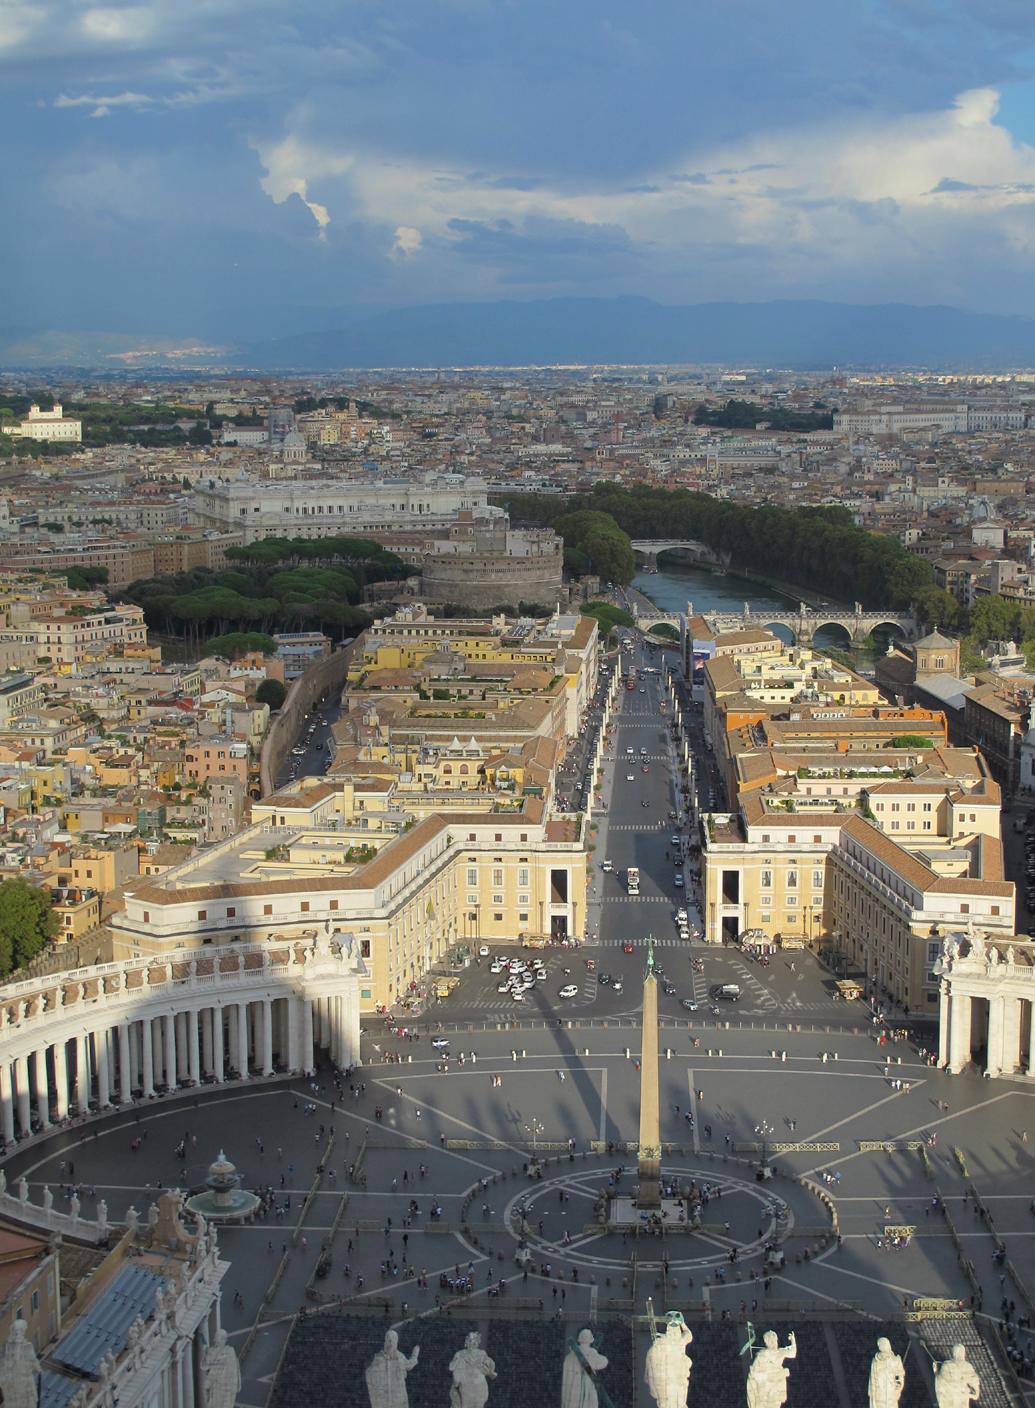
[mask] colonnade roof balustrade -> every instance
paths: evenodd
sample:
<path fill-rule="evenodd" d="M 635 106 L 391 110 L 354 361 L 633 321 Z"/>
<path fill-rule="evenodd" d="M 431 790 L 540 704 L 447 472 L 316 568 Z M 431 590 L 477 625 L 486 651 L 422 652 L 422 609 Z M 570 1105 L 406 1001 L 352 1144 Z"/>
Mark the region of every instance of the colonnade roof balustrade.
<path fill-rule="evenodd" d="M 327 938 L 310 929 L 305 938 L 178 951 L 174 954 L 127 960 L 0 986 L 0 1059 L 8 1062 L 42 1047 L 91 1031 L 161 1013 L 246 1002 L 268 995 L 285 996 L 285 988 L 307 996 L 325 986 L 368 977 L 354 935 L 338 932 Z"/>

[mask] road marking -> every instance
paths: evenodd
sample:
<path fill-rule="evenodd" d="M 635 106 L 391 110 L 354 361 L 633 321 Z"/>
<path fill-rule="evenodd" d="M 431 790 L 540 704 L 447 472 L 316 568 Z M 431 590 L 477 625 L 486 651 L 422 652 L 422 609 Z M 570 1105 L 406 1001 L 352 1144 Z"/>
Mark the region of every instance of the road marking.
<path fill-rule="evenodd" d="M 693 1118 L 693 1143 L 695 1155 L 700 1153 L 700 1143 L 698 1125 L 698 1115 L 696 1099 L 695 1078 L 695 1073 L 693 1069 L 688 1069 L 689 1092 L 690 1098 L 690 1107 Z"/>
<path fill-rule="evenodd" d="M 600 1098 L 601 1102 L 598 1135 L 598 1141 L 602 1143 L 605 1139 L 606 1131 L 606 1110 L 607 1094 L 608 1072 L 607 1067 L 603 1067 L 601 1077 L 601 1085 Z"/>

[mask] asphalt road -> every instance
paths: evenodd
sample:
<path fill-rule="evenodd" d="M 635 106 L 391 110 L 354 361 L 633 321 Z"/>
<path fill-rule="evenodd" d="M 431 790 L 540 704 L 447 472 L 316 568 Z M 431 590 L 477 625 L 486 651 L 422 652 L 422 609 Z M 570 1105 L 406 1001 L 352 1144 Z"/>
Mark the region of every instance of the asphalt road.
<path fill-rule="evenodd" d="M 681 906 L 689 908 L 691 930 L 701 928 L 692 892 L 674 885 L 675 874 L 691 877 L 685 854 L 694 829 L 677 825 L 670 814 L 678 812 L 678 755 L 669 717 L 660 714 L 664 692 L 660 676 L 649 675 L 631 690 L 620 687 L 601 793 L 608 809 L 593 812 L 597 827 L 592 882 L 587 894 L 592 938 L 580 950 L 549 948 L 537 954 L 546 961 L 548 976 L 518 1004 L 497 989 L 506 975 L 489 972 L 494 956 L 518 953 L 516 944 L 492 945 L 488 957 L 474 956 L 451 997 L 432 1004 L 420 1020 L 456 1022 L 509 1019 L 522 1022 L 571 1018 L 635 1017 L 639 1010 L 647 935 L 654 938 L 663 981 L 676 990 L 659 994 L 659 1014 L 666 1020 L 716 1019 L 715 1005 L 723 1022 L 795 1017 L 826 1021 L 847 1020 L 846 1003 L 834 997 L 835 979 L 809 952 L 776 953 L 767 968 L 734 950 L 679 939 L 674 917 Z M 700 716 L 694 712 L 690 717 L 692 750 L 705 794 L 708 784 L 700 750 Z M 660 668 L 660 657 L 640 647 L 621 664 Z M 742 988 L 736 1004 L 714 998 L 715 989 L 733 982 Z M 633 899 L 626 891 L 629 865 L 640 868 L 640 896 Z M 557 995 L 566 982 L 578 985 L 578 997 L 563 1000 Z M 599 981 L 601 973 L 621 982 L 621 991 Z M 683 1007 L 683 1000 L 697 1001 L 697 1013 Z M 614 870 L 605 874 L 601 862 L 610 860 Z M 695 959 L 703 963 L 703 972 L 695 972 Z M 863 1016 L 852 1009 L 853 1021 Z"/>
<path fill-rule="evenodd" d="M 333 700 L 328 700 L 307 717 L 306 724 L 316 721 L 316 728 L 312 736 L 308 734 L 307 727 L 303 727 L 301 738 L 297 740 L 295 746 L 304 748 L 304 754 L 289 753 L 275 779 L 275 785 L 280 788 L 297 776 L 322 776 L 330 764 L 332 756 L 329 746 L 332 725 L 339 719 L 341 712 L 340 704 Z"/>

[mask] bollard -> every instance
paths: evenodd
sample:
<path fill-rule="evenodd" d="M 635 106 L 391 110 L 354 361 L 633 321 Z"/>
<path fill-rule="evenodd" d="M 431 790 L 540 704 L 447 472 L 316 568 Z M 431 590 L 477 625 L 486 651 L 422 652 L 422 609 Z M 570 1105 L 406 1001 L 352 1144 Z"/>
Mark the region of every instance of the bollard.
<path fill-rule="evenodd" d="M 725 1023 L 725 1029 L 729 1030 L 730 1026 L 730 1022 L 727 1020 Z"/>
<path fill-rule="evenodd" d="M 836 1051 L 834 1054 L 834 1060 L 836 1061 L 839 1059 L 838 1054 Z"/>
<path fill-rule="evenodd" d="M 476 1064 L 477 1060 L 477 1056 L 476 1053 L 472 1052 L 471 1057 L 472 1064 Z"/>
<path fill-rule="evenodd" d="M 897 1064 L 900 1065 L 902 1064 L 902 1058 L 900 1055 L 897 1059 Z"/>
<path fill-rule="evenodd" d="M 826 1064 L 828 1059 L 826 1051 L 824 1052 L 821 1057 L 822 1063 Z"/>
<path fill-rule="evenodd" d="M 630 1056 L 630 1048 L 626 1047 L 625 1046 L 624 1051 L 625 1059 L 629 1060 Z"/>
<path fill-rule="evenodd" d="M 718 1057 L 722 1058 L 723 1052 L 721 1048 L 720 1047 L 717 1052 Z"/>
<path fill-rule="evenodd" d="M 665 1048 L 665 1055 L 667 1060 L 671 1060 L 672 1054 L 671 1048 Z"/>
<path fill-rule="evenodd" d="M 786 1051 L 782 1051 L 781 1054 L 781 1060 L 782 1062 L 786 1062 Z"/>
<path fill-rule="evenodd" d="M 572 1028 L 572 1024 L 571 1020 L 567 1020 L 567 1029 L 571 1029 Z"/>
<path fill-rule="evenodd" d="M 407 1063 L 412 1063 L 412 1054 L 408 1054 L 407 1057 Z"/>
<path fill-rule="evenodd" d="M 522 1058 L 526 1058 L 526 1049 L 522 1048 L 521 1053 Z"/>
<path fill-rule="evenodd" d="M 516 1050 L 512 1049 L 511 1056 L 512 1054 L 512 1061 L 516 1062 L 517 1056 Z"/>

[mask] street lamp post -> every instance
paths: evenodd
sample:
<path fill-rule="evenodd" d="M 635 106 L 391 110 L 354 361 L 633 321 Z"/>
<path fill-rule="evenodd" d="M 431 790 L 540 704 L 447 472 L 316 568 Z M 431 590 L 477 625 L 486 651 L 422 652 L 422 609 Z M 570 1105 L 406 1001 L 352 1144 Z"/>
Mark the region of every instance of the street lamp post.
<path fill-rule="evenodd" d="M 538 1134 L 543 1133 L 545 1128 L 534 1116 L 530 1125 L 525 1126 L 526 1131 L 531 1133 L 533 1145 L 533 1163 L 538 1164 L 537 1147 L 537 1140 Z"/>
<path fill-rule="evenodd" d="M 761 1136 L 762 1142 L 762 1155 L 759 1166 L 760 1170 L 768 1165 L 768 1158 L 766 1146 L 767 1142 L 771 1137 L 774 1131 L 772 1127 L 764 1117 L 761 1122 L 755 1127 L 755 1133 Z"/>

